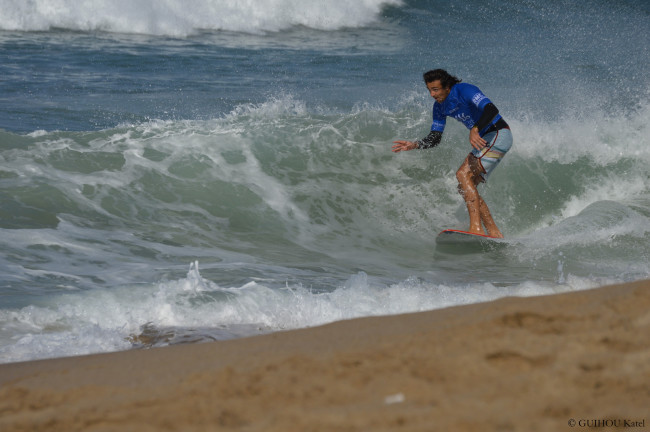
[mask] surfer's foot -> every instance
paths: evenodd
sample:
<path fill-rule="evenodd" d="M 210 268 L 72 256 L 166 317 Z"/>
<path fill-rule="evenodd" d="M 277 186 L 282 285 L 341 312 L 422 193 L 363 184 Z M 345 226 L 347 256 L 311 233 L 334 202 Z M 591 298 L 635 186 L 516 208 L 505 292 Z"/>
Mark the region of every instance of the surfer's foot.
<path fill-rule="evenodd" d="M 490 229 L 488 233 L 488 235 L 494 238 L 504 238 L 503 234 L 501 233 L 499 229 L 495 226 L 494 229 Z"/>
<path fill-rule="evenodd" d="M 474 229 L 470 227 L 468 231 L 469 233 L 483 235 L 488 235 L 482 228 L 476 229 Z"/>

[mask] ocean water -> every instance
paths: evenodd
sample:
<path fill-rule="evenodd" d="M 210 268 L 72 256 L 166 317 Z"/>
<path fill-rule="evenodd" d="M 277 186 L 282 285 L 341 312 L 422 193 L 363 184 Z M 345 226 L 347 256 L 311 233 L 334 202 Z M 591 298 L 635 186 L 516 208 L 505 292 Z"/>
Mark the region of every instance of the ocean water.
<path fill-rule="evenodd" d="M 222 339 L 311 326 L 355 317 L 421 311 L 512 296 L 535 296 L 586 289 L 650 277 L 650 7 L 647 0 L 514 0 L 418 1 L 381 0 L 155 1 L 0 0 L 0 349 L 0 363 Z M 454 173 L 470 149 L 465 128 L 450 120 L 441 145 L 435 149 L 392 154 L 392 140 L 424 138 L 430 127 L 432 101 L 420 79 L 423 72 L 439 66 L 480 87 L 496 104 L 514 132 L 514 147 L 481 191 L 507 240 L 497 247 L 442 249 L 434 242 L 440 229 L 468 227 L 466 211 L 456 188 Z"/>

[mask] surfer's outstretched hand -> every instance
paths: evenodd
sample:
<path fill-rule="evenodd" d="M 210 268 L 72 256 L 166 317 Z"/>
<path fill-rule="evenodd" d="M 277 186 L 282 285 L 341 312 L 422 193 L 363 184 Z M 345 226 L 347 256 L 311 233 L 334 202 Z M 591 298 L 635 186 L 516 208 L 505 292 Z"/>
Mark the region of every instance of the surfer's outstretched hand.
<path fill-rule="evenodd" d="M 417 144 L 414 142 L 403 140 L 398 140 L 393 142 L 396 144 L 392 146 L 392 150 L 393 152 L 408 151 L 417 148 Z"/>

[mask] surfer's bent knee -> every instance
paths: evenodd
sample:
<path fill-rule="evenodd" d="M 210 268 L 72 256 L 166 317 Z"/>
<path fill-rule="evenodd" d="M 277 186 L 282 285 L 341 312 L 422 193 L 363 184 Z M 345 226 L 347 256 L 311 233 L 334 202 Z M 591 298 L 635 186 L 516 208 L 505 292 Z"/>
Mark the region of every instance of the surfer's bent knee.
<path fill-rule="evenodd" d="M 472 186 L 476 186 L 484 181 L 484 180 L 481 174 L 483 171 L 479 159 L 470 153 L 456 172 L 456 177 L 459 183 L 458 188 L 460 194 L 464 196 L 466 190 Z"/>

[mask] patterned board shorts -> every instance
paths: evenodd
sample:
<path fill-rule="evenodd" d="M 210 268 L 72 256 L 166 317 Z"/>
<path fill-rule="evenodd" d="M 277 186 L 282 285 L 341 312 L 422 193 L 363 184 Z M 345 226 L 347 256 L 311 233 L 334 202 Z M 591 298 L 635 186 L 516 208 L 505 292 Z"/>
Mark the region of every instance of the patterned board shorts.
<path fill-rule="evenodd" d="M 480 174 L 486 182 L 489 175 L 503 158 L 513 145 L 513 139 L 510 129 L 504 128 L 484 135 L 483 138 L 487 143 L 486 147 L 480 150 L 473 149 L 471 153 L 478 159 L 483 172 Z"/>

